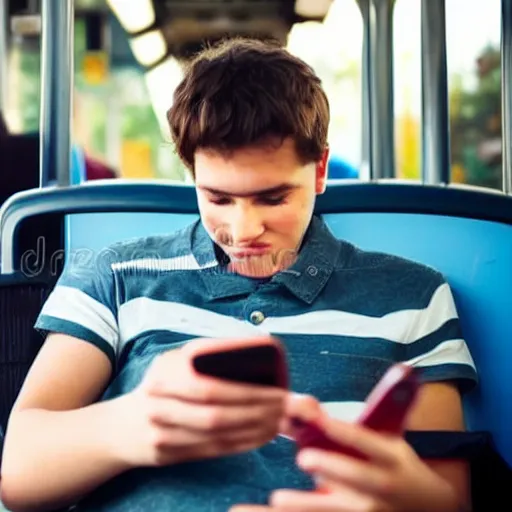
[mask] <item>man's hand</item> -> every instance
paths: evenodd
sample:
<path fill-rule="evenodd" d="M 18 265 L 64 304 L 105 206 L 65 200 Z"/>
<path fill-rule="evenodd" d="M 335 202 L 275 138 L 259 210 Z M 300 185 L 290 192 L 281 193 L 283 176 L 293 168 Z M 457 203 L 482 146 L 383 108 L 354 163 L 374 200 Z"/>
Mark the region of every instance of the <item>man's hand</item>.
<path fill-rule="evenodd" d="M 233 383 L 200 375 L 195 372 L 191 363 L 194 356 L 204 345 L 218 343 L 221 347 L 224 340 L 194 340 L 180 349 L 172 350 L 157 357 L 149 368 L 142 382 L 134 391 L 119 399 L 119 412 L 122 416 L 123 429 L 119 434 L 119 444 L 124 458 L 132 467 L 147 466 L 162 466 L 182 462 L 228 455 L 252 450 L 270 441 L 279 432 L 279 424 L 284 414 L 287 392 L 281 389 Z"/>
<path fill-rule="evenodd" d="M 368 460 L 363 461 L 337 453 L 314 449 L 304 449 L 299 452 L 297 460 L 299 466 L 314 477 L 320 486 L 319 492 L 284 490 L 276 491 L 272 496 L 268 507 L 263 506 L 241 505 L 231 508 L 230 512 L 408 512 L 455 512 L 459 510 L 455 491 L 451 486 L 424 463 L 401 437 L 379 434 L 357 425 L 348 424 L 323 415 L 317 417 L 316 421 L 329 436 L 346 446 L 351 446 L 364 455 Z"/>

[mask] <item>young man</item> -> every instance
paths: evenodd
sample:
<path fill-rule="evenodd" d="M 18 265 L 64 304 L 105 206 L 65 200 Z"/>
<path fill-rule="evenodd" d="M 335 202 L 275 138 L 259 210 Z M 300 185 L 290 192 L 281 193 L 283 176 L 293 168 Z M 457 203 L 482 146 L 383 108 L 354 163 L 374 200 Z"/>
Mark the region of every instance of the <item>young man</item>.
<path fill-rule="evenodd" d="M 404 361 L 422 369 L 426 384 L 406 426 L 413 430 L 460 430 L 464 429 L 459 391 L 475 383 L 475 368 L 461 335 L 450 290 L 437 271 L 395 257 L 365 252 L 335 238 L 313 211 L 316 195 L 325 191 L 329 105 L 318 78 L 309 66 L 283 49 L 253 41 L 234 40 L 204 52 L 195 59 L 175 92 L 168 118 L 179 155 L 193 174 L 202 220 L 177 233 L 116 244 L 108 250 L 112 261 L 69 265 L 43 309 L 36 326 L 49 335 L 32 368 L 10 418 L 3 457 L 2 497 L 13 510 L 43 510 L 80 501 L 78 510 L 223 511 L 239 503 L 265 504 L 271 491 L 283 488 L 312 489 L 312 479 L 295 464 L 294 444 L 284 436 L 276 436 L 288 414 L 297 408 L 307 415 L 314 413 L 316 401 L 295 401 L 283 390 L 227 383 L 200 377 L 191 370 L 190 357 L 206 343 L 220 343 L 227 338 L 279 335 L 288 351 L 293 392 L 315 396 L 333 418 L 352 420 L 361 410 L 365 397 L 392 362 Z M 325 420 L 328 430 L 374 454 L 365 467 L 338 457 L 331 466 L 335 504 L 306 501 L 310 510 L 431 510 L 425 495 L 440 496 L 434 510 L 452 512 L 468 493 L 467 469 L 461 461 L 423 463 L 403 440 L 380 437 L 335 420 Z M 274 502 L 276 510 L 301 510 L 302 493 L 289 507 Z M 316 462 L 316 470 L 302 461 L 304 467 L 328 479 Z M 321 495 L 308 493 L 308 500 L 322 500 Z M 368 485 L 361 488 L 361 470 Z"/>

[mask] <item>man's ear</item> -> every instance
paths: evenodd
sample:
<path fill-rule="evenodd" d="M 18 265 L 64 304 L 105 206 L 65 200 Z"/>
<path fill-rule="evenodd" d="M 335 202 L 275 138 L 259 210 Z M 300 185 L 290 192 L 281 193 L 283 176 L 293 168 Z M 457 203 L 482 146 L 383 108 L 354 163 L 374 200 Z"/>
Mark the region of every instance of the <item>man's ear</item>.
<path fill-rule="evenodd" d="M 325 192 L 327 177 L 328 173 L 329 147 L 327 145 L 320 160 L 316 165 L 316 194 L 321 194 Z"/>

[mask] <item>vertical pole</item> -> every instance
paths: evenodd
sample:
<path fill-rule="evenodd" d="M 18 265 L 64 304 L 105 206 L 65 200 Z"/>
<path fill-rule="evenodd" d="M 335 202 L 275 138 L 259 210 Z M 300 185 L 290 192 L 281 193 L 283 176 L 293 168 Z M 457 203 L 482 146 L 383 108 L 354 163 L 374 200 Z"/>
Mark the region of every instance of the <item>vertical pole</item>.
<path fill-rule="evenodd" d="M 450 180 L 450 143 L 447 68 L 445 0 L 422 0 L 421 23 L 422 63 L 422 178 L 424 183 L 433 184 L 448 184 Z"/>
<path fill-rule="evenodd" d="M 501 45 L 501 79 L 502 101 L 502 188 L 506 194 L 512 194 L 512 169 L 511 146 L 512 110 L 512 4 L 512 0 L 502 0 L 501 5 L 502 10 Z"/>
<path fill-rule="evenodd" d="M 373 179 L 372 168 L 370 164 L 371 156 L 371 102 L 370 79 L 370 70 L 371 66 L 370 61 L 371 57 L 370 46 L 369 7 L 369 0 L 357 0 L 361 12 L 363 24 L 363 38 L 362 61 L 362 127 L 361 136 L 362 138 L 361 151 L 360 177 Z"/>
<path fill-rule="evenodd" d="M 372 177 L 376 179 L 395 177 L 394 101 L 393 70 L 393 12 L 395 0 L 370 0 L 369 18 L 370 38 L 370 63 L 369 76 L 371 103 L 370 111 L 371 119 L 370 127 L 371 131 L 371 157 L 370 162 Z"/>
<path fill-rule="evenodd" d="M 58 186 L 67 186 L 70 182 L 70 165 L 71 127 L 74 61 L 74 4 L 72 0 L 42 0 L 42 25 L 41 102 L 40 131 L 41 142 L 40 151 L 40 186 L 43 187 L 56 178 Z"/>

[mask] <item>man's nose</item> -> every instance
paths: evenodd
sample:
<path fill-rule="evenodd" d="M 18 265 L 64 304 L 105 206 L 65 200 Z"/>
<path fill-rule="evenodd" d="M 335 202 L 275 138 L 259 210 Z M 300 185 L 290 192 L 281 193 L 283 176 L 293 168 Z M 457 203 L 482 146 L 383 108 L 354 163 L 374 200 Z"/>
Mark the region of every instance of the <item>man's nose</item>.
<path fill-rule="evenodd" d="M 264 229 L 263 219 L 259 213 L 255 208 L 242 205 L 235 207 L 230 220 L 232 245 L 236 246 L 250 243 L 259 237 L 263 233 Z"/>

